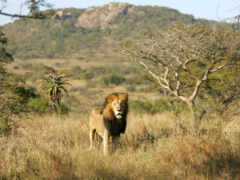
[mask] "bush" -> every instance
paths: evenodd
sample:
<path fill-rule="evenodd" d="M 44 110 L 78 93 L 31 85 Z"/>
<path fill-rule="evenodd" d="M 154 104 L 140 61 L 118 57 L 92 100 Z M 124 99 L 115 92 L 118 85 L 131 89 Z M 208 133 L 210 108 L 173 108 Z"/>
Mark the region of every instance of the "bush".
<path fill-rule="evenodd" d="M 174 113 L 175 116 L 179 116 L 180 113 L 184 111 L 187 111 L 188 109 L 188 107 L 186 103 L 180 100 L 173 100 L 175 101 L 171 101 L 171 106 L 170 110 Z"/>
<path fill-rule="evenodd" d="M 49 105 L 48 99 L 43 97 L 40 97 L 36 98 L 31 98 L 29 101 L 27 105 L 27 109 L 28 111 L 37 113 L 41 114 L 51 112 L 53 112 L 54 109 L 51 109 L 51 107 Z M 57 103 L 56 108 L 55 110 L 57 114 L 68 114 L 69 110 L 69 109 L 66 105 L 62 103 L 63 104 L 58 104 Z"/>
<path fill-rule="evenodd" d="M 63 104 L 57 104 L 56 107 L 56 113 L 59 114 L 63 115 L 64 114 L 68 114 L 69 110 L 69 109 L 66 105 L 62 103 Z"/>
<path fill-rule="evenodd" d="M 30 98 L 34 98 L 37 97 L 36 90 L 35 88 L 28 88 L 21 86 L 17 87 L 16 86 L 15 92 L 17 95 L 21 97 L 21 99 L 20 103 L 24 104 L 27 103 Z"/>
<path fill-rule="evenodd" d="M 6 133 L 10 132 L 11 129 L 9 125 L 9 118 L 7 117 L 2 116 L 4 117 L 0 117 L 0 134 L 8 134 Z"/>
<path fill-rule="evenodd" d="M 135 100 L 135 101 L 130 102 L 130 108 L 137 112 L 138 113 L 142 114 L 143 113 L 151 113 L 152 111 L 152 104 L 149 102 L 144 102 L 139 100 Z"/>
<path fill-rule="evenodd" d="M 49 71 L 49 67 L 42 64 L 37 64 L 33 66 L 31 70 L 33 71 L 29 72 L 25 72 L 24 76 L 23 76 L 25 80 L 35 81 L 43 78 L 46 73 L 47 72 Z"/>
<path fill-rule="evenodd" d="M 171 107 L 168 102 L 165 101 L 167 100 L 161 99 L 157 99 L 154 103 L 154 105 L 152 109 L 153 114 L 154 113 L 157 113 L 158 111 L 158 113 L 166 111 L 170 111 Z"/>
<path fill-rule="evenodd" d="M 38 97 L 40 98 L 31 98 L 28 103 L 27 106 L 28 110 L 32 112 L 40 113 L 44 113 L 49 112 L 49 106 L 48 99 L 43 97 Z"/>
<path fill-rule="evenodd" d="M 135 92 L 136 90 L 137 89 L 133 86 L 130 86 L 126 88 L 127 90 L 127 91 L 131 92 Z"/>
<path fill-rule="evenodd" d="M 94 73 L 90 72 L 87 72 L 83 73 L 82 77 L 83 75 L 83 79 L 89 80 L 94 78 Z"/>
<path fill-rule="evenodd" d="M 72 77 L 74 79 L 84 79 L 88 80 L 94 78 L 95 72 L 87 71 L 86 69 L 82 69 L 80 66 L 76 66 L 72 68 L 70 72 L 67 73 L 67 75 Z"/>
<path fill-rule="evenodd" d="M 162 99 L 158 99 L 153 102 L 143 101 L 137 100 L 130 102 L 130 107 L 135 111 L 138 113 L 142 114 L 143 113 L 149 113 L 153 114 L 157 113 L 161 113 L 165 111 L 171 111 L 171 107 L 169 103 L 166 100 Z"/>
<path fill-rule="evenodd" d="M 119 85 L 125 81 L 125 78 L 121 76 L 114 74 L 112 75 L 107 77 L 103 77 L 102 80 L 103 81 L 106 86 L 107 84 L 107 86 L 111 84 L 118 85 Z"/>

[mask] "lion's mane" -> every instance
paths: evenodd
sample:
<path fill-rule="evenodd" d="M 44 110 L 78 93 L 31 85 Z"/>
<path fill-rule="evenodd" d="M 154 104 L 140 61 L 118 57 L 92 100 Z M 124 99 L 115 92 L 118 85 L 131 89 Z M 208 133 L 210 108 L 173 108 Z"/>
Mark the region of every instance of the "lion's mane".
<path fill-rule="evenodd" d="M 110 135 L 114 136 L 118 136 L 122 133 L 125 133 L 127 121 L 128 107 L 128 94 L 124 93 L 113 93 L 106 97 L 103 105 L 101 109 L 101 114 L 103 115 L 103 119 L 105 128 L 109 131 Z M 112 108 L 111 101 L 115 99 L 113 98 L 118 98 L 124 101 L 123 102 L 121 105 L 121 109 L 123 109 L 122 113 L 123 111 L 122 117 L 121 119 L 117 119 L 114 115 Z"/>

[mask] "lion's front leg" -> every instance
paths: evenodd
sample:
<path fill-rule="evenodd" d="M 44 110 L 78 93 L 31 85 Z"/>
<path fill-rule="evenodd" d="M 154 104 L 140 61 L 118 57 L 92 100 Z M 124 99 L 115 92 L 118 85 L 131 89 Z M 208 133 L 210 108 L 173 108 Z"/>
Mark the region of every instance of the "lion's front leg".
<path fill-rule="evenodd" d="M 106 129 L 104 132 L 103 141 L 103 151 L 104 155 L 107 155 L 109 152 L 109 146 L 108 148 L 109 144 L 109 133 Z"/>
<path fill-rule="evenodd" d="M 120 136 L 121 135 L 117 136 L 113 136 L 112 139 L 112 152 L 115 152 L 116 150 L 116 148 L 119 142 Z"/>
<path fill-rule="evenodd" d="M 90 145 L 89 149 L 90 151 L 93 147 L 94 140 L 95 136 L 95 131 L 91 129 L 90 130 L 89 135 L 90 141 Z"/>

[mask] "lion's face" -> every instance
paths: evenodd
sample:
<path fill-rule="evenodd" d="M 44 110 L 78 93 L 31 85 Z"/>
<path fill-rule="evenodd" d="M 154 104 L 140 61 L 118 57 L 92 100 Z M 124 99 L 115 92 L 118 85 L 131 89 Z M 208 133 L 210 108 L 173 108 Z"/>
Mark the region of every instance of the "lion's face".
<path fill-rule="evenodd" d="M 113 114 L 115 118 L 120 119 L 124 117 L 126 117 L 126 115 L 128 108 L 128 94 L 126 93 L 114 93 L 110 95 L 106 98 L 104 105 L 104 116 L 107 117 L 109 118 L 107 119 L 111 119 L 111 117 Z"/>
<path fill-rule="evenodd" d="M 116 98 L 118 99 L 113 100 L 112 103 L 112 109 L 114 114 L 117 119 L 121 119 L 124 112 L 123 109 L 124 111 L 124 102 L 120 99 Z"/>

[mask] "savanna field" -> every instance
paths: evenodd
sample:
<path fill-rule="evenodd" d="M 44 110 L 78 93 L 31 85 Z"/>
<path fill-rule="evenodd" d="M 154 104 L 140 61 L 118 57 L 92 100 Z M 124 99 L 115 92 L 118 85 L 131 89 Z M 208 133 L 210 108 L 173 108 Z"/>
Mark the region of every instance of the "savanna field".
<path fill-rule="evenodd" d="M 230 109 L 224 110 L 209 101 L 207 107 L 209 112 L 203 116 L 198 125 L 198 132 L 192 127 L 193 121 L 186 105 L 162 95 L 155 85 L 143 71 L 138 66 L 134 66 L 130 61 L 105 60 L 100 63 L 76 59 L 36 59 L 32 60 L 17 60 L 6 67 L 8 71 L 18 75 L 25 87 L 30 89 L 34 87 L 34 92 L 40 96 L 28 99 L 25 105 L 29 113 L 21 113 L 10 121 L 11 132 L 1 137 L 0 168 L 1 179 L 113 179 L 232 179 L 239 179 L 240 171 L 239 116 L 236 112 L 236 104 L 232 105 Z M 89 143 L 88 113 L 92 108 L 103 105 L 104 97 L 113 92 L 129 92 L 129 110 L 127 129 L 125 134 L 121 136 L 119 145 L 114 153 L 108 156 L 103 156 L 101 141 L 99 138 L 97 145 L 93 151 L 88 151 Z M 48 73 L 50 67 L 64 71 L 70 84 L 66 86 L 68 93 L 64 95 L 63 101 L 67 109 L 63 108 L 63 112 L 57 113 L 50 111 L 46 106 L 47 97 L 44 93 L 42 78 Z"/>
<path fill-rule="evenodd" d="M 126 3 L 113 3 L 85 9 L 70 8 L 62 9 L 49 9 L 35 14 L 31 12 L 27 18 L 20 18 L 13 22 L 0 27 L 0 180 L 156 180 L 240 180 L 240 52 L 240 38 L 239 23 L 230 23 L 198 19 L 191 15 L 181 13 L 177 10 L 165 7 L 151 6 L 137 6 Z M 94 108 L 103 106 L 105 97 L 114 92 L 128 92 L 129 111 L 126 132 L 122 134 L 115 150 L 107 156 L 103 155 L 102 139 L 98 136 L 95 148 L 89 152 L 89 113 Z M 44 0 L 38 1 L 26 1 L 27 10 L 38 10 L 47 5 Z"/>

